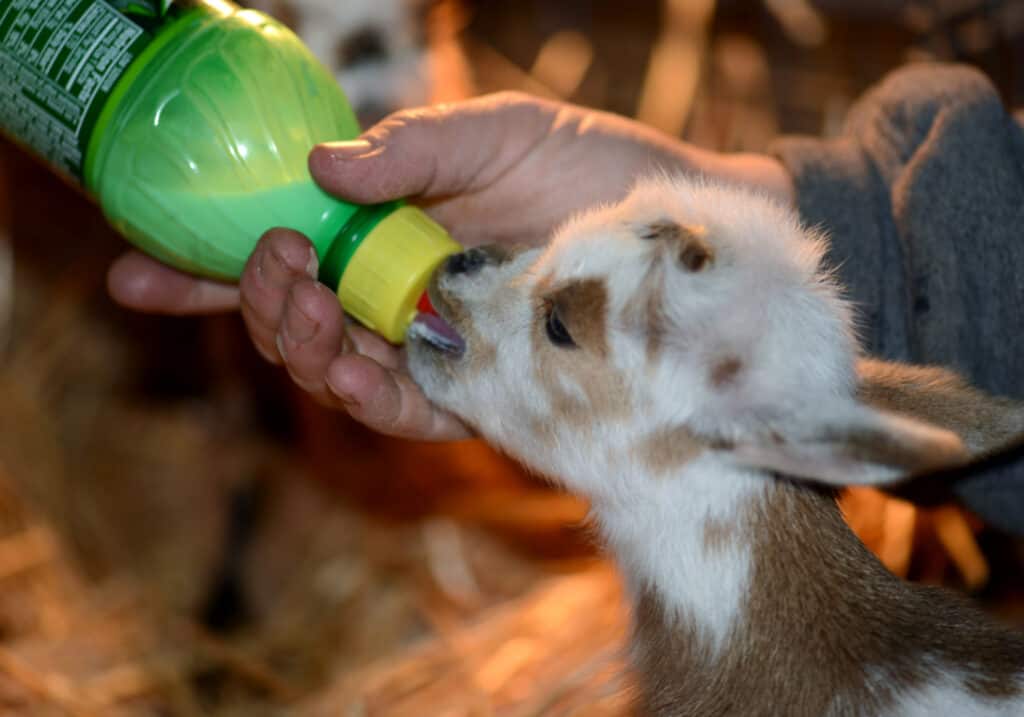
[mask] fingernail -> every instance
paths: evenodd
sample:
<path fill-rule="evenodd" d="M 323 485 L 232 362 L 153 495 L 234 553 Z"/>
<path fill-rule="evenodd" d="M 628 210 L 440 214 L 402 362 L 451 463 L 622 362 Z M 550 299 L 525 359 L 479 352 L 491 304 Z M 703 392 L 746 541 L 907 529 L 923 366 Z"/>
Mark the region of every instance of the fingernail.
<path fill-rule="evenodd" d="M 319 261 L 315 248 L 310 248 L 310 256 L 306 266 L 306 273 L 315 280 L 318 276 Z"/>
<path fill-rule="evenodd" d="M 353 409 L 358 408 L 359 403 L 355 396 L 343 384 L 342 372 L 339 367 L 334 366 L 328 369 L 327 374 L 324 378 L 327 385 L 340 401 L 348 409 Z"/>
<path fill-rule="evenodd" d="M 331 391 L 346 408 L 355 408 L 359 406 L 358 402 L 354 396 L 346 391 L 340 390 L 333 384 L 331 382 L 329 378 L 325 381 Z"/>
<path fill-rule="evenodd" d="M 338 398 L 345 407 L 349 409 L 359 408 L 359 404 L 353 395 L 345 393 L 341 393 L 335 392 Z"/>
<path fill-rule="evenodd" d="M 347 317 L 345 317 L 345 321 L 342 332 L 342 351 L 345 353 L 351 353 L 356 351 L 356 345 L 348 330 L 348 325 L 349 321 Z"/>
<path fill-rule="evenodd" d="M 277 352 L 276 356 L 273 352 L 259 344 L 255 344 L 256 349 L 261 356 L 270 363 L 274 365 L 280 365 L 284 359 L 281 347 L 280 334 L 276 338 Z"/>
<path fill-rule="evenodd" d="M 297 344 L 304 344 L 310 341 L 317 333 L 320 327 L 320 323 L 307 315 L 298 305 L 293 304 L 286 313 L 282 331 L 289 340 Z"/>
<path fill-rule="evenodd" d="M 267 282 L 275 287 L 282 288 L 288 286 L 294 278 L 294 271 L 286 257 L 275 248 L 269 248 L 261 257 L 258 267 L 260 276 Z"/>
<path fill-rule="evenodd" d="M 331 142 L 320 145 L 327 153 L 331 159 L 340 160 L 348 160 L 358 158 L 371 153 L 374 147 L 369 141 L 362 139 L 347 141 Z"/>

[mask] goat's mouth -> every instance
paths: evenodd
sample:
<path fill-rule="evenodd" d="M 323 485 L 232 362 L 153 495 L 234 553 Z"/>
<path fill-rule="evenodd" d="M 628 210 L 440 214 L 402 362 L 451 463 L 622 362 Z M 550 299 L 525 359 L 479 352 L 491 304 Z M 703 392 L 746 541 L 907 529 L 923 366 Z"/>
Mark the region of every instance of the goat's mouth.
<path fill-rule="evenodd" d="M 448 321 L 440 316 L 422 313 L 415 318 L 409 330 L 410 338 L 420 340 L 435 349 L 456 356 L 461 356 L 465 350 L 465 341 L 451 325 Z"/>
<path fill-rule="evenodd" d="M 438 297 L 434 291 L 430 290 L 428 294 L 437 314 L 421 312 L 415 318 L 408 331 L 408 337 L 413 340 L 418 340 L 439 351 L 454 357 L 461 357 L 466 349 L 466 342 L 446 316 L 448 307 L 446 302 Z"/>

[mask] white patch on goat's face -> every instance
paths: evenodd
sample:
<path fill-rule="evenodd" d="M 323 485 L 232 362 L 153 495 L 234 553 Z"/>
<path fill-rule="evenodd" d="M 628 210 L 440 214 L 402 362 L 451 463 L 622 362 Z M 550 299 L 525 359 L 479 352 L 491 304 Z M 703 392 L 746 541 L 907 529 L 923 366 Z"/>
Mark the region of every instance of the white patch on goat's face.
<path fill-rule="evenodd" d="M 630 501 L 642 487 L 641 476 L 671 473 L 704 448 L 737 441 L 805 405 L 853 393 L 854 344 L 848 330 L 846 307 L 820 266 L 822 241 L 799 225 L 791 211 L 744 191 L 678 178 L 643 182 L 619 205 L 592 210 L 565 225 L 547 248 L 491 259 L 473 274 L 438 273 L 433 290 L 440 308 L 467 340 L 467 351 L 459 358 L 443 355 L 418 342 L 410 341 L 411 369 L 432 400 L 465 418 L 487 438 L 536 470 L 552 476 L 594 500 Z M 678 438 L 645 458 L 636 449 L 667 433 Z M 549 329 L 552 312 L 575 343 L 561 346 Z"/>
<path fill-rule="evenodd" d="M 663 603 L 697 624 L 715 647 L 724 644 L 740 611 L 750 572 L 749 545 L 724 529 L 769 483 L 755 473 L 736 468 L 724 447 L 765 429 L 792 412 L 854 391 L 854 344 L 848 331 L 846 308 L 819 267 L 822 243 L 799 226 L 792 213 L 757 195 L 680 178 L 642 183 L 622 204 L 590 211 L 563 226 L 546 249 L 506 255 L 494 252 L 472 272 L 438 271 L 431 289 L 435 306 L 463 337 L 467 348 L 459 355 L 440 351 L 412 336 L 408 344 L 410 372 L 432 401 L 464 418 L 484 436 L 528 466 L 590 499 L 602 530 L 632 579 L 661 591 Z M 666 554 L 666 546 L 705 546 L 684 554 Z"/>

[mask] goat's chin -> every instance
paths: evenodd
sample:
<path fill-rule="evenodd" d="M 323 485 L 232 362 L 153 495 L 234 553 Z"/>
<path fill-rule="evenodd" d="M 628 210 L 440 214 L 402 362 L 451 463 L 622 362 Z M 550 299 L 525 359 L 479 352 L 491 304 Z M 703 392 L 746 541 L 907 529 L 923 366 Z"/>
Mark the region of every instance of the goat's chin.
<path fill-rule="evenodd" d="M 475 413 L 480 410 L 479 402 L 475 400 L 472 387 L 461 380 L 459 368 L 460 359 L 426 342 L 411 340 L 406 343 L 406 366 L 411 377 L 429 401 L 437 407 L 455 415 L 468 425 L 473 426 L 479 434 L 479 418 Z"/>
<path fill-rule="evenodd" d="M 431 345 L 417 340 L 409 340 L 406 345 L 407 363 L 407 368 L 414 381 L 420 388 L 430 401 L 447 410 L 451 410 L 451 406 L 448 405 L 453 382 L 453 378 L 449 364 L 450 359 Z"/>

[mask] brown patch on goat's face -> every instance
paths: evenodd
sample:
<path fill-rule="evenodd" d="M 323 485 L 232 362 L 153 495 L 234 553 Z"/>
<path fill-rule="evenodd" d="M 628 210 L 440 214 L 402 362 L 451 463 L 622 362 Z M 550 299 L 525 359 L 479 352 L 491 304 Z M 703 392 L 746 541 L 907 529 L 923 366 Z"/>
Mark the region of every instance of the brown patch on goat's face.
<path fill-rule="evenodd" d="M 608 293 L 605 283 L 599 279 L 585 279 L 574 281 L 546 294 L 544 300 L 555 309 L 577 345 L 595 353 L 602 358 L 606 357 L 608 349 L 607 327 L 608 323 Z"/>
<path fill-rule="evenodd" d="M 713 263 L 715 254 L 713 249 L 706 239 L 706 228 L 699 225 L 682 225 L 667 218 L 648 223 L 639 229 L 638 235 L 641 240 L 659 241 L 669 243 L 674 249 L 680 265 L 689 272 L 700 272 Z"/>
<path fill-rule="evenodd" d="M 680 469 L 703 452 L 704 446 L 687 428 L 680 426 L 660 430 L 646 437 L 634 449 L 634 455 L 646 469 L 656 474 L 669 474 Z"/>
<path fill-rule="evenodd" d="M 1005 698 L 1021 695 L 1019 678 L 1024 674 L 1024 637 L 991 624 L 986 617 L 956 596 L 934 588 L 908 584 L 890 574 L 860 542 L 843 521 L 832 493 L 802 484 L 779 481 L 769 486 L 765 499 L 748 502 L 730 518 L 705 528 L 705 548 L 727 547 L 738 541 L 749 541 L 752 567 L 747 601 L 739 622 L 730 633 L 735 638 L 716 653 L 690 615 L 674 608 L 670 616 L 651 589 L 642 592 L 637 603 L 633 650 L 644 714 L 668 717 L 738 714 L 760 715 L 887 714 L 905 693 L 960 674 L 963 688 L 978 697 Z"/>
<path fill-rule="evenodd" d="M 552 403 L 553 421 L 566 421 L 577 425 L 586 424 L 604 418 L 625 416 L 629 414 L 631 402 L 624 377 L 609 364 L 608 317 L 608 291 L 602 279 L 588 279 L 576 280 L 556 287 L 548 276 L 537 283 L 532 300 L 537 309 L 531 332 L 534 372 Z M 547 335 L 545 325 L 548 308 L 553 307 L 575 343 L 572 347 L 553 345 Z M 566 390 L 563 379 L 577 387 L 578 391 Z"/>
<path fill-rule="evenodd" d="M 654 262 L 640 284 L 640 288 L 628 301 L 622 311 L 623 322 L 641 332 L 644 338 L 646 361 L 652 365 L 660 355 L 668 332 L 667 320 L 662 309 L 664 301 L 665 281 L 664 266 L 659 262 Z"/>
<path fill-rule="evenodd" d="M 993 397 L 969 385 L 954 373 L 943 368 L 912 366 L 875 360 L 860 360 L 857 366 L 859 381 L 859 397 L 865 402 L 877 408 L 913 417 L 950 430 L 959 435 L 974 456 L 992 453 L 1019 440 L 1024 429 L 1024 406 L 1020 402 L 1004 398 Z"/>
<path fill-rule="evenodd" d="M 644 319 L 645 353 L 648 363 L 654 363 L 660 355 L 668 332 L 667 321 L 663 311 L 664 295 L 664 278 L 662 274 L 646 294 L 646 298 L 644 302 Z"/>
<path fill-rule="evenodd" d="M 744 366 L 738 357 L 732 356 L 720 360 L 714 363 L 712 367 L 710 376 L 712 385 L 716 388 L 722 388 L 734 382 Z"/>
<path fill-rule="evenodd" d="M 699 272 L 710 266 L 714 261 L 715 254 L 713 248 L 705 241 L 703 227 L 698 231 L 690 229 L 679 239 L 682 245 L 678 253 L 680 264 L 687 270 L 694 273 Z"/>
<path fill-rule="evenodd" d="M 639 238 L 646 241 L 673 241 L 679 239 L 684 231 L 683 227 L 678 223 L 666 218 L 652 222 L 641 227 L 638 232 Z"/>
<path fill-rule="evenodd" d="M 661 242 L 662 252 L 656 253 L 638 290 L 623 308 L 622 316 L 626 324 L 638 329 L 644 336 L 646 357 L 649 364 L 653 364 L 661 354 L 669 329 L 664 311 L 667 262 L 661 260 L 666 250 L 674 262 L 689 272 L 700 272 L 712 264 L 714 260 L 714 251 L 704 238 L 706 233 L 704 227 L 681 225 L 666 219 L 645 225 L 638 231 L 640 239 Z"/>

